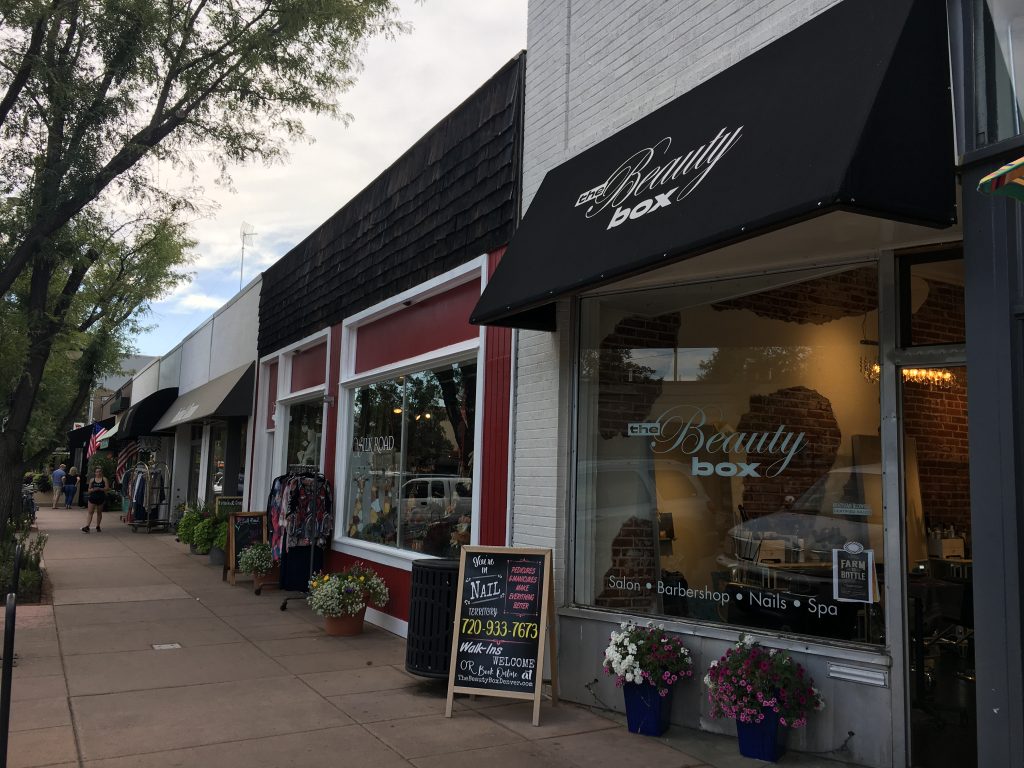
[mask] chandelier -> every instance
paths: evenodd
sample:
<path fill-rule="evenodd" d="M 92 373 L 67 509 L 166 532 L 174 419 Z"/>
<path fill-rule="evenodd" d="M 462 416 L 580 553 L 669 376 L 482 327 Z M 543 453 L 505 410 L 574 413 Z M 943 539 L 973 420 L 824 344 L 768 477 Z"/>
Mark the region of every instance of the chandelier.
<path fill-rule="evenodd" d="M 926 386 L 933 389 L 942 389 L 946 390 L 959 387 L 961 383 L 957 374 L 947 369 L 923 368 L 902 368 L 902 377 L 904 382 Z M 881 368 L 878 361 L 862 357 L 860 361 L 861 373 L 869 383 L 879 383 Z"/>

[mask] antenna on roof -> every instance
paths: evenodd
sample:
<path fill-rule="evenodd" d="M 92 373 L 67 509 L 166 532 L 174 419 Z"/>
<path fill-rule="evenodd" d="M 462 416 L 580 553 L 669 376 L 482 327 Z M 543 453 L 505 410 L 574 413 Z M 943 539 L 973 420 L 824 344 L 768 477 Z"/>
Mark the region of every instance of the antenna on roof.
<path fill-rule="evenodd" d="M 240 227 L 241 253 L 240 274 L 240 280 L 239 291 L 243 288 L 244 266 L 244 257 L 246 245 L 251 245 L 256 233 L 253 226 L 247 222 L 243 221 Z"/>

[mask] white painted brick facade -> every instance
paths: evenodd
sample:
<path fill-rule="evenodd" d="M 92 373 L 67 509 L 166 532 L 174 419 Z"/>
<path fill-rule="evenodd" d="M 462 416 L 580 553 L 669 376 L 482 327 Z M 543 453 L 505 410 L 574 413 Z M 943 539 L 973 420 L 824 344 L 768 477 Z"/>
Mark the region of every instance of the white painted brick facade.
<path fill-rule="evenodd" d="M 524 206 L 528 206 L 547 171 L 687 91 L 839 1 L 835 0 L 533 0 L 529 1 L 524 150 Z M 564 591 L 567 548 L 567 519 L 572 357 L 569 303 L 559 304 L 558 333 L 523 331 L 518 334 L 513 499 L 513 544 L 550 547 L 555 551 L 556 591 L 559 604 L 570 598 Z"/>

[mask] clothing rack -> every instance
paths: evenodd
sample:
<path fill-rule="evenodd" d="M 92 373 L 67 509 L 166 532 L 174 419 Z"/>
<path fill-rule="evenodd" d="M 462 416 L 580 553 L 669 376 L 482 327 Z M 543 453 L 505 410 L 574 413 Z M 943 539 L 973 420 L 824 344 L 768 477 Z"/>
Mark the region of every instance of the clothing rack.
<path fill-rule="evenodd" d="M 309 552 L 306 586 L 313 575 L 317 548 L 321 551 L 322 561 L 326 558 L 333 532 L 333 508 L 330 484 L 317 465 L 290 465 L 288 473 L 274 479 L 267 505 L 269 519 L 271 526 L 271 543 L 274 559 L 280 561 L 286 558 L 289 551 L 298 546 L 307 546 L 296 542 L 308 542 Z M 299 595 L 285 597 L 279 609 L 285 611 L 290 600 L 305 599 L 308 591 L 304 588 Z M 309 487 L 311 491 L 303 499 L 303 486 Z M 286 570 L 282 567 L 282 581 Z"/>
<path fill-rule="evenodd" d="M 158 529 L 168 530 L 170 523 L 168 487 L 169 467 L 163 462 L 154 462 L 150 464 L 140 461 L 122 477 L 121 491 L 128 504 L 123 520 L 135 532 L 142 526 L 148 533 Z"/>

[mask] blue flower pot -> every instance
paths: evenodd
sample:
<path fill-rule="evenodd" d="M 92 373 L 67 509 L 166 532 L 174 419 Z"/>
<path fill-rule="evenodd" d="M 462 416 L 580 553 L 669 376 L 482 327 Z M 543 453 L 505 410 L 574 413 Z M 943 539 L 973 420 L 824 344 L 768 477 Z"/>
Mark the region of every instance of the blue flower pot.
<path fill-rule="evenodd" d="M 780 738 L 779 715 L 770 709 L 763 709 L 765 717 L 760 723 L 745 723 L 738 720 L 736 722 L 739 750 L 742 755 L 749 758 L 772 762 L 776 762 L 785 752 L 784 735 Z"/>
<path fill-rule="evenodd" d="M 671 687 L 667 696 L 663 697 L 659 695 L 656 687 L 648 684 L 624 683 L 623 688 L 628 730 L 632 733 L 651 736 L 660 736 L 668 729 L 671 706 L 672 690 Z"/>

